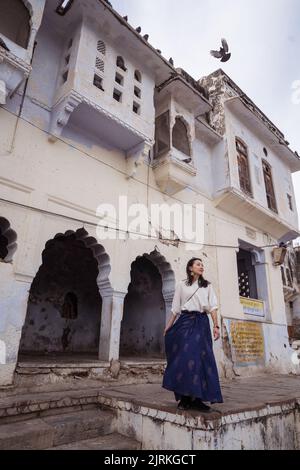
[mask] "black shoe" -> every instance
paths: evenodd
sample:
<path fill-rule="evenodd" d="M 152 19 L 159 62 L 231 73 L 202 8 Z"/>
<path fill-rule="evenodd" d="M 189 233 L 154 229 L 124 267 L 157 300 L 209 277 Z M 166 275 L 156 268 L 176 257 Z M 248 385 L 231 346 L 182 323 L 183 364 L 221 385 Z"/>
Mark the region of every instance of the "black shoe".
<path fill-rule="evenodd" d="M 203 403 L 200 399 L 197 398 L 192 402 L 191 407 L 194 409 L 205 412 L 209 412 L 211 409 L 211 407 Z"/>
<path fill-rule="evenodd" d="M 191 404 L 191 402 L 190 397 L 183 397 L 180 401 L 178 405 L 178 409 L 182 410 L 186 410 L 190 408 Z"/>

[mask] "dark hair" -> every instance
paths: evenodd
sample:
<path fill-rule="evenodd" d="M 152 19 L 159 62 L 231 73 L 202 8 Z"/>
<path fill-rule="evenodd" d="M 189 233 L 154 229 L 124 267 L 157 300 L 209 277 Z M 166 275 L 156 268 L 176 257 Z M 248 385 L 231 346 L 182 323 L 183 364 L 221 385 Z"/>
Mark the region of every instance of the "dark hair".
<path fill-rule="evenodd" d="M 192 285 L 193 281 L 193 277 L 189 268 L 192 267 L 195 261 L 198 260 L 202 262 L 203 262 L 202 259 L 194 257 L 195 258 L 190 259 L 187 264 L 186 269 L 187 276 L 186 285 Z M 211 282 L 207 280 L 201 275 L 200 274 L 198 281 L 199 288 L 200 287 L 207 287 L 209 283 Z"/>

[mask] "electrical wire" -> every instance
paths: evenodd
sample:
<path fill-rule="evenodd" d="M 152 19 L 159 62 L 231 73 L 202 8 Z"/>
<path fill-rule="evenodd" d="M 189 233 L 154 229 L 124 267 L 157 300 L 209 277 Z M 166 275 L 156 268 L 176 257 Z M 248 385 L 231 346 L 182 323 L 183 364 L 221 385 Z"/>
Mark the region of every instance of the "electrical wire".
<path fill-rule="evenodd" d="M 48 211 L 1 198 L 0 201 L 16 205 L 31 210 L 38 211 L 45 214 L 61 217 L 88 225 L 106 228 L 133 235 L 140 235 L 141 237 L 145 237 L 152 240 L 169 242 L 172 243 L 176 242 L 184 244 L 189 244 L 213 247 L 237 249 L 240 247 L 227 245 L 209 244 L 201 243 L 178 239 L 174 239 L 152 237 L 148 234 L 144 234 L 131 231 L 126 231 L 119 228 L 115 228 L 84 220 L 71 217 L 53 212 Z M 95 160 L 99 163 L 106 166 L 115 171 L 127 177 L 128 177 L 127 173 L 98 158 L 95 157 L 89 153 L 73 144 L 64 140 L 61 137 L 55 136 L 57 140 L 79 152 Z M 186 204 L 186 202 L 176 197 L 167 194 L 155 187 L 149 184 L 149 174 L 150 166 L 148 163 L 147 183 L 144 182 L 134 177 L 131 177 L 134 181 L 147 187 L 147 209 L 149 204 L 149 189 L 151 189 L 166 196 L 171 199 L 182 204 Z M 22 116 L 17 114 L 10 110 L 5 109 L 6 112 L 25 122 L 31 126 L 48 135 L 52 134 L 44 129 L 43 129 Z M 203 212 L 209 216 L 222 221 L 228 224 L 240 227 L 245 228 L 245 225 L 233 222 L 204 210 Z M 270 244 L 258 247 L 258 249 L 270 248 L 278 246 L 278 244 Z M 203 193 L 197 191 L 193 188 L 188 188 L 192 190 L 196 195 L 203 196 Z M 197 212 L 198 208 L 194 205 L 189 203 L 191 207 L 193 207 Z M 31 99 L 30 95 L 26 95 L 26 98 Z M 151 223 L 150 218 L 149 221 Z"/>

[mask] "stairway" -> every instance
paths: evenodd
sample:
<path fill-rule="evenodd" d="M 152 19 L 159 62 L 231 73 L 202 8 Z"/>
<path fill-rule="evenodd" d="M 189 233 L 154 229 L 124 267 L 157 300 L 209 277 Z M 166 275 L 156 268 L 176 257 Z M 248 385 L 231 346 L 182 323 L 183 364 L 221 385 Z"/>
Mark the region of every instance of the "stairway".
<path fill-rule="evenodd" d="M 96 407 L 91 409 L 58 413 L 60 411 L 55 409 L 55 414 L 43 416 L 31 419 L 29 418 L 19 421 L 3 424 L 0 423 L 0 450 L 41 450 L 45 449 L 58 450 L 82 450 L 86 449 L 101 450 L 133 450 L 142 448 L 140 443 L 131 438 L 115 433 L 113 424 L 115 416 L 113 412 Z"/>

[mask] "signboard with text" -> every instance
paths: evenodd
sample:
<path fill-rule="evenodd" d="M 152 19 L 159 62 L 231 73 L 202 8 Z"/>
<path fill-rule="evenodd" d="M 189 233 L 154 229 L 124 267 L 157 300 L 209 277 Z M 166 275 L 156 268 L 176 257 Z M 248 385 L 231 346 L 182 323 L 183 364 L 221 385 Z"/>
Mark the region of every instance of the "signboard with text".
<path fill-rule="evenodd" d="M 266 316 L 265 315 L 264 306 L 264 302 L 259 300 L 252 299 L 244 297 L 240 297 L 240 301 L 243 307 L 243 310 L 244 314 L 262 317 Z"/>

